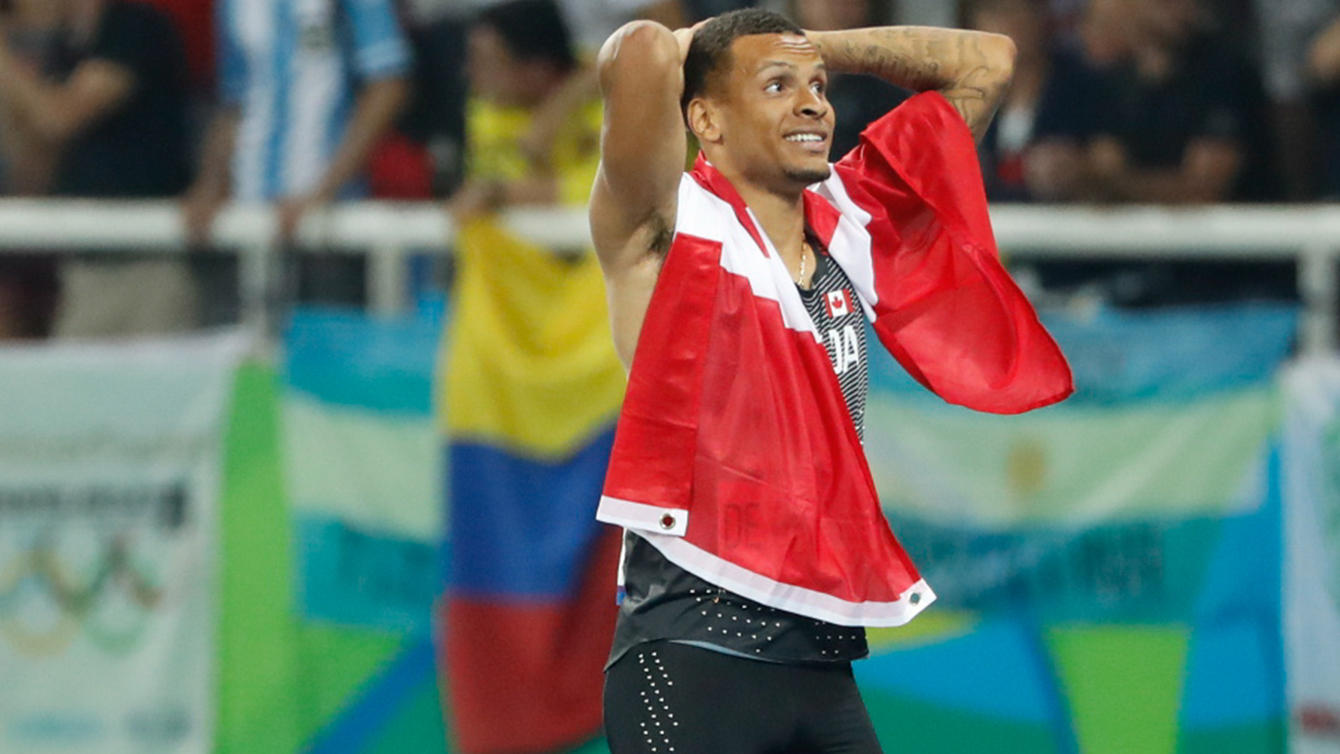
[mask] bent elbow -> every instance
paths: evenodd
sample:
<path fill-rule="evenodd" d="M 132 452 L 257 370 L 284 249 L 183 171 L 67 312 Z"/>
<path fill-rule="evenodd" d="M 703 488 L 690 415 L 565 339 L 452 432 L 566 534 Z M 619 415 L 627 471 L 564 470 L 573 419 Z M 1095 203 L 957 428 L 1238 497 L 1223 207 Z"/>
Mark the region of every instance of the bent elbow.
<path fill-rule="evenodd" d="M 1011 37 L 1001 34 L 989 33 L 985 35 L 982 47 L 986 62 L 986 70 L 1001 87 L 1008 86 L 1014 75 L 1016 61 L 1018 53 L 1017 45 Z"/>
<path fill-rule="evenodd" d="M 677 70 L 680 65 L 679 46 L 672 31 L 660 23 L 643 19 L 629 22 L 614 32 L 602 46 L 597 57 L 597 68 L 603 89 L 622 70 L 637 71 L 644 75 L 651 70 Z"/>

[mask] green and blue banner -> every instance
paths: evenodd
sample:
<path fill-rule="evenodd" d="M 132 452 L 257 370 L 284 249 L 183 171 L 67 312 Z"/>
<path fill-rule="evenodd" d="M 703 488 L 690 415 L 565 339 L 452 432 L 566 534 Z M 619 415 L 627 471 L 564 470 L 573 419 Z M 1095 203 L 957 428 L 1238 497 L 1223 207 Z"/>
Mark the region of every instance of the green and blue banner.
<path fill-rule="evenodd" d="M 303 750 L 312 754 L 353 754 L 405 746 L 424 739 L 441 748 L 440 706 L 432 631 L 432 605 L 440 592 L 444 512 L 444 468 L 432 397 L 441 324 L 432 317 L 374 318 L 346 311 L 307 309 L 294 312 L 286 334 L 278 420 L 285 492 L 293 532 L 294 598 L 300 626 L 298 675 L 315 681 L 308 692 L 328 710 L 309 723 Z M 407 727 L 404 717 L 426 709 L 433 716 Z"/>
<path fill-rule="evenodd" d="M 1291 307 L 1247 306 L 1048 318 L 1076 369 L 1078 393 L 1065 404 L 1018 417 L 982 416 L 939 404 L 887 362 L 874 366 L 866 447 L 891 520 L 941 600 L 906 628 L 872 631 L 873 656 L 855 667 L 886 750 L 1004 752 L 1282 754 L 1290 743 L 1280 613 L 1284 458 L 1278 443 L 1283 412 L 1277 372 L 1289 353 L 1298 317 Z M 545 595 L 593 594 L 612 607 L 613 574 L 533 567 L 561 551 L 509 550 L 461 540 L 458 490 L 477 489 L 481 501 L 512 491 L 551 489 L 535 470 L 513 475 L 518 463 L 598 484 L 599 464 L 575 464 L 601 430 L 546 433 L 584 441 L 528 451 L 502 433 L 464 432 L 478 448 L 442 452 L 432 375 L 439 323 L 312 313 L 295 319 L 279 385 L 262 367 L 243 370 L 230 446 L 226 530 L 220 753 L 464 751 L 441 704 L 458 702 L 439 692 L 441 616 L 434 617 L 435 590 L 465 551 L 477 564 L 495 556 L 495 572 L 458 578 L 478 598 L 472 616 L 533 663 L 561 653 L 565 634 L 515 617 L 560 604 Z M 586 517 L 552 520 L 517 506 L 519 533 L 562 544 Z M 497 674 L 488 699 L 532 698 L 537 688 Z M 447 461 L 486 452 L 508 462 L 470 460 L 466 476 L 449 484 Z M 513 601 L 499 598 L 527 579 L 551 579 Z M 505 701 L 480 710 L 476 721 L 509 713 Z M 292 526 L 292 540 L 275 539 L 275 521 Z M 517 433 L 531 429 L 519 412 Z"/>

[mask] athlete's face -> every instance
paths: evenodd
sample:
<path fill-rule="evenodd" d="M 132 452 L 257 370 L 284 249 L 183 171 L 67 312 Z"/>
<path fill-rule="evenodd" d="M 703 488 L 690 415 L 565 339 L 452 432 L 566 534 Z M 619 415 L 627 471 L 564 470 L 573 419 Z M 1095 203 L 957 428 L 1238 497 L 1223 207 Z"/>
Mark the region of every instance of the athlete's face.
<path fill-rule="evenodd" d="M 707 137 L 724 150 L 732 164 L 750 181 L 792 189 L 824 180 L 830 173 L 828 160 L 835 117 L 826 97 L 828 75 L 819 51 L 805 36 L 784 34 L 742 36 L 732 44 L 730 70 L 720 77 L 719 92 L 709 98 L 711 114 L 699 138 Z"/>

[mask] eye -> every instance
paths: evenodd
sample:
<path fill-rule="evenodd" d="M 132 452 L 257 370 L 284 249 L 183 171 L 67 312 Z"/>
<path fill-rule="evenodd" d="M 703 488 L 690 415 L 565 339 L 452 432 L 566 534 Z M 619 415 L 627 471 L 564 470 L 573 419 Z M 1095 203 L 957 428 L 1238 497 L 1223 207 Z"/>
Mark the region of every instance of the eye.
<path fill-rule="evenodd" d="M 783 87 L 782 82 L 777 80 L 775 80 L 768 83 L 765 88 L 765 92 L 772 94 L 776 94 L 781 92 Z"/>
<path fill-rule="evenodd" d="M 819 94 L 823 94 L 826 90 L 826 83 L 822 81 L 816 81 L 811 84 L 811 89 L 814 93 Z"/>

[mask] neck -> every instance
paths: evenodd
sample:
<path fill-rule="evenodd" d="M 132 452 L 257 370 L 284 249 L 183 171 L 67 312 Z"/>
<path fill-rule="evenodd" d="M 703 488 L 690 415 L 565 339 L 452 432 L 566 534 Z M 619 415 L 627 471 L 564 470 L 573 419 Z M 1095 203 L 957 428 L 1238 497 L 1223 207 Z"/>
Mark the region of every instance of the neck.
<path fill-rule="evenodd" d="M 799 262 L 804 233 L 804 215 L 802 194 L 798 192 L 793 196 L 771 192 L 746 185 L 735 184 L 745 202 L 759 223 L 761 231 L 768 236 L 777 250 L 788 263 Z"/>
<path fill-rule="evenodd" d="M 772 188 L 751 181 L 723 160 L 724 164 L 713 162 L 722 175 L 730 181 L 753 214 L 759 225 L 759 230 L 767 236 L 789 266 L 796 267 L 800 258 L 804 228 L 804 205 L 803 196 L 804 186 Z"/>

